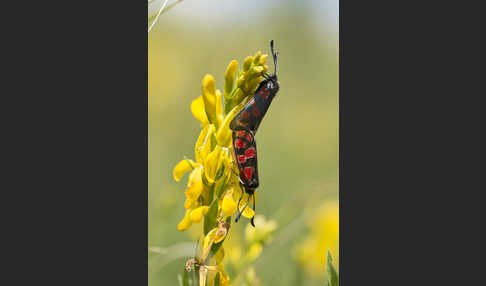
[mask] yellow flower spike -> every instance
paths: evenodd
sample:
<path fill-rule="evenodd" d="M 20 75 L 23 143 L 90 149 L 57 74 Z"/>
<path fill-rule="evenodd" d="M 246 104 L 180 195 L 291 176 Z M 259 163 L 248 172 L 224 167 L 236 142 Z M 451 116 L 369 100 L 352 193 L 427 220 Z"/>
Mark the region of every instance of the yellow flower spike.
<path fill-rule="evenodd" d="M 182 177 L 185 173 L 193 169 L 193 167 L 192 166 L 196 164 L 194 161 L 186 159 L 182 160 L 174 167 L 173 172 L 173 176 L 176 182 L 177 181 L 178 183 Z"/>
<path fill-rule="evenodd" d="M 222 160 L 221 156 L 222 148 L 221 146 L 217 145 L 213 151 L 206 157 L 205 164 L 205 177 L 207 181 L 212 185 L 215 181 L 216 175 L 219 169 L 222 165 Z"/>
<path fill-rule="evenodd" d="M 203 190 L 203 184 L 201 174 L 202 176 L 202 171 L 203 167 L 201 166 L 197 168 L 191 174 L 190 178 L 188 182 L 188 187 L 185 192 L 187 198 L 191 200 L 197 200 Z"/>
<path fill-rule="evenodd" d="M 191 106 L 191 111 L 193 115 L 196 119 L 200 121 L 203 126 L 209 124 L 209 121 L 206 114 L 203 97 L 202 98 L 202 95 L 196 99 L 192 101 Z"/>
<path fill-rule="evenodd" d="M 177 226 L 177 229 L 180 231 L 184 231 L 189 228 L 192 224 L 192 222 L 190 218 L 190 210 L 186 210 L 185 216 L 184 217 L 179 223 Z"/>
<path fill-rule="evenodd" d="M 216 110 L 215 108 L 216 114 L 217 126 L 221 126 L 221 124 L 223 120 L 224 117 L 223 112 L 222 98 L 222 94 L 220 90 L 216 90 Z"/>
<path fill-rule="evenodd" d="M 270 68 L 266 65 L 263 65 L 263 73 L 266 73 L 269 69 Z"/>
<path fill-rule="evenodd" d="M 258 74 L 262 73 L 264 68 L 261 66 L 254 66 L 252 69 L 253 73 Z"/>
<path fill-rule="evenodd" d="M 251 245 L 249 250 L 248 251 L 246 258 L 249 262 L 253 261 L 260 256 L 261 253 L 263 248 L 261 244 L 262 243 L 255 243 Z"/>
<path fill-rule="evenodd" d="M 238 62 L 236 60 L 232 60 L 228 66 L 225 73 L 225 77 L 224 94 L 225 98 L 229 96 L 233 89 L 234 83 L 235 74 L 237 70 L 238 66 Z"/>
<path fill-rule="evenodd" d="M 262 55 L 261 51 L 258 51 L 255 55 L 253 62 L 255 65 L 259 64 L 260 58 Z"/>
<path fill-rule="evenodd" d="M 263 54 L 260 58 L 259 64 L 262 65 L 264 65 L 268 57 L 268 56 L 267 54 Z"/>
<path fill-rule="evenodd" d="M 233 198 L 233 189 L 229 189 L 231 190 L 227 191 L 223 199 L 221 208 L 224 217 L 231 216 L 233 215 L 236 210 L 237 205 Z"/>
<path fill-rule="evenodd" d="M 191 211 L 190 216 L 191 221 L 194 223 L 199 223 L 202 219 L 202 218 L 207 212 L 209 207 L 207 206 L 201 206 Z"/>
<path fill-rule="evenodd" d="M 206 74 L 202 81 L 202 95 L 204 103 L 206 114 L 208 118 L 210 123 L 215 124 L 217 124 L 216 117 L 216 96 L 215 81 L 213 76 L 209 74 Z"/>
<path fill-rule="evenodd" d="M 243 65 L 243 70 L 244 72 L 248 71 L 253 61 L 253 57 L 251 56 L 249 56 L 245 58 Z"/>

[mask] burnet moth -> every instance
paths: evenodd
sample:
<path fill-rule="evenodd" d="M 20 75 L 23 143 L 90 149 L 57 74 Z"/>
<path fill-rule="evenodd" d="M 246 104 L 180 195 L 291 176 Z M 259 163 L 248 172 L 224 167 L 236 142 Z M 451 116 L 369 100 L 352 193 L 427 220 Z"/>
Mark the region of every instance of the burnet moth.
<path fill-rule="evenodd" d="M 277 79 L 278 65 L 278 52 L 274 52 L 273 39 L 270 43 L 275 69 L 273 74 L 263 74 L 264 79 L 258 86 L 253 97 L 234 118 L 230 123 L 230 128 L 233 132 L 232 136 L 233 156 L 239 171 L 240 185 L 242 190 L 248 194 L 248 199 L 245 205 L 235 219 L 237 223 L 248 204 L 251 198 L 253 198 L 253 209 L 255 212 L 255 189 L 259 186 L 257 163 L 257 155 L 256 142 L 254 136 L 272 101 L 279 89 L 279 84 Z M 254 225 L 254 216 L 251 220 L 252 227 Z M 242 196 L 238 202 L 238 211 L 239 206 Z"/>

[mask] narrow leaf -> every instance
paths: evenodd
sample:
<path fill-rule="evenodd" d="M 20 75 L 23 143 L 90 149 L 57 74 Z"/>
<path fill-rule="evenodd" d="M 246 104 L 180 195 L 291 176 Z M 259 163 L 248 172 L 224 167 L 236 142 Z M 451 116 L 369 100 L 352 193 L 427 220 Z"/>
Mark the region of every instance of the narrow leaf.
<path fill-rule="evenodd" d="M 184 266 L 184 274 L 182 280 L 182 286 L 190 286 L 189 281 L 189 274 L 186 268 Z"/>
<path fill-rule="evenodd" d="M 327 257 L 326 269 L 327 277 L 327 285 L 330 286 L 338 286 L 339 284 L 339 277 L 333 264 L 333 260 L 330 252 L 328 248 Z"/>
<path fill-rule="evenodd" d="M 216 221 L 218 209 L 218 201 L 216 198 L 211 204 L 207 213 L 206 214 L 204 218 L 204 235 L 208 234 L 210 230 L 216 227 Z"/>
<path fill-rule="evenodd" d="M 218 272 L 215 277 L 214 284 L 214 286 L 220 286 L 220 273 Z"/>

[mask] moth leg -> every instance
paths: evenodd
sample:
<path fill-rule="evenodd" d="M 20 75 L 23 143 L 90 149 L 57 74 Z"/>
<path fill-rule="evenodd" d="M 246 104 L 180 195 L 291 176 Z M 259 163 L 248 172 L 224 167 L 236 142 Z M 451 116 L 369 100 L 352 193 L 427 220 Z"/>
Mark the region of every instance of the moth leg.
<path fill-rule="evenodd" d="M 240 187 L 241 193 L 240 198 L 237 205 L 237 209 L 239 210 L 239 206 L 242 198 L 243 196 L 243 186 L 240 180 Z"/>
<path fill-rule="evenodd" d="M 252 194 L 253 200 L 253 209 L 254 213 L 256 213 L 255 204 L 255 197 L 254 193 Z M 254 220 L 254 215 L 251 219 L 251 224 L 254 228 L 255 227 Z"/>
<path fill-rule="evenodd" d="M 248 205 L 250 200 L 250 196 L 248 196 L 248 198 L 247 202 L 240 212 L 238 214 L 236 218 L 235 219 L 235 223 L 238 222 L 238 221 L 240 218 L 243 212 L 246 208 Z M 243 195 L 242 193 L 242 195 L 240 198 L 240 201 Z"/>

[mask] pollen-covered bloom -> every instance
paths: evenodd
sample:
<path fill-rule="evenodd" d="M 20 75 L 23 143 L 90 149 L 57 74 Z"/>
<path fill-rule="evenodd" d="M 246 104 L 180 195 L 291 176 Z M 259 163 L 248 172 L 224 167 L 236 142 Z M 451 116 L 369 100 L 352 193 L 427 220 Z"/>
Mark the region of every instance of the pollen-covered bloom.
<path fill-rule="evenodd" d="M 201 251 L 198 255 L 198 261 L 204 265 L 200 271 L 204 277 L 209 279 L 208 284 L 218 280 L 220 285 L 229 285 L 229 278 L 224 271 L 220 262 L 212 266 L 208 264 L 219 253 L 222 261 L 222 244 L 229 231 L 232 215 L 238 211 L 237 203 L 242 195 L 242 200 L 247 200 L 247 195 L 241 189 L 239 185 L 238 170 L 233 159 L 231 147 L 232 131 L 229 127 L 231 121 L 234 117 L 244 106 L 250 100 L 268 68 L 265 64 L 267 56 L 258 52 L 253 56 L 247 57 L 239 70 L 237 60 L 231 61 L 225 72 L 223 93 L 216 88 L 215 79 L 209 73 L 203 77 L 201 88 L 201 95 L 192 101 L 191 110 L 194 117 L 200 122 L 201 130 L 195 144 L 194 159 L 185 159 L 177 163 L 173 171 L 173 176 L 176 181 L 180 181 L 186 172 L 190 172 L 188 178 L 185 194 L 186 199 L 184 203 L 185 212 L 184 216 L 177 226 L 178 231 L 183 231 L 198 223 L 203 223 L 204 229 Z M 254 211 L 250 208 L 246 208 L 242 215 L 248 218 L 254 217 Z M 214 269 L 219 275 L 210 274 Z"/>
<path fill-rule="evenodd" d="M 295 255 L 298 260 L 304 267 L 307 272 L 315 276 L 323 276 L 325 272 L 326 258 L 328 248 L 334 258 L 337 266 L 339 265 L 338 261 L 339 253 L 339 216 L 338 201 L 332 203 L 330 202 L 323 204 L 317 211 L 309 223 L 309 234 L 295 250 Z"/>

